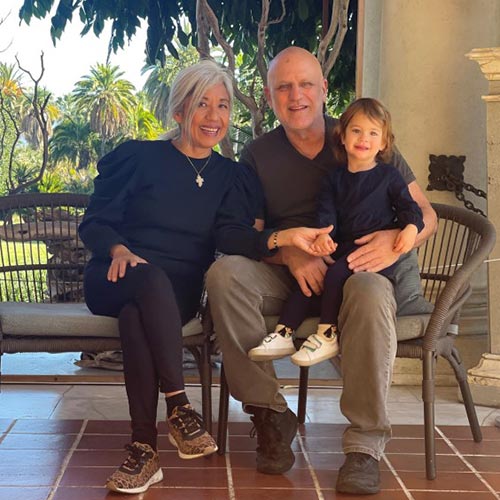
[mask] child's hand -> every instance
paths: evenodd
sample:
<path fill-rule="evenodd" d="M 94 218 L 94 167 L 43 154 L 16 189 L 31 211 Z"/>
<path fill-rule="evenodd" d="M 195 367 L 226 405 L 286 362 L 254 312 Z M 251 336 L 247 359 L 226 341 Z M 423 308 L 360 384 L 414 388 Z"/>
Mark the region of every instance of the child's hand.
<path fill-rule="evenodd" d="M 394 246 L 394 252 L 401 254 L 406 253 L 413 249 L 418 231 L 417 227 L 413 224 L 408 224 L 398 235 L 395 241 Z"/>
<path fill-rule="evenodd" d="M 317 236 L 316 240 L 312 243 L 311 248 L 312 251 L 318 254 L 324 255 L 333 253 L 337 249 L 337 245 L 328 234 L 322 234 Z"/>
<path fill-rule="evenodd" d="M 331 240 L 328 235 L 333 229 L 333 224 L 327 227 L 318 229 L 312 228 L 300 227 L 277 231 L 270 236 L 268 240 L 268 248 L 272 249 L 273 248 L 285 246 L 294 246 L 313 256 L 322 256 L 329 255 L 331 246 L 328 246 L 325 251 L 317 251 L 313 250 L 313 246 L 321 235 L 326 235 L 332 244 L 336 246 Z"/>

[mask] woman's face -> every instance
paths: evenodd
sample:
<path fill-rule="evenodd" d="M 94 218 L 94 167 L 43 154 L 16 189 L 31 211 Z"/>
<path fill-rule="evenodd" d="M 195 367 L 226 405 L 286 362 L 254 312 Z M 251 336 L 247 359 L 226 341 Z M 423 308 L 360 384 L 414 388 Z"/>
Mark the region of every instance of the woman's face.
<path fill-rule="evenodd" d="M 194 104 L 195 110 L 191 124 L 190 131 L 191 140 L 189 142 L 182 132 L 181 142 L 185 153 L 194 157 L 203 157 L 209 155 L 212 148 L 221 141 L 226 134 L 229 125 L 230 117 L 230 99 L 224 83 L 220 83 L 209 87 L 199 102 Z M 184 113 L 177 113 L 174 118 L 183 130 L 184 124 Z"/>

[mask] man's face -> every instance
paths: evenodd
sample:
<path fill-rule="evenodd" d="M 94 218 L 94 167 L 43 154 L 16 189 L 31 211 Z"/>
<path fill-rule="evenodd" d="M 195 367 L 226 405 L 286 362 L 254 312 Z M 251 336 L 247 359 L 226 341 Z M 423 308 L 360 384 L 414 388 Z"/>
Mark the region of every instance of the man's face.
<path fill-rule="evenodd" d="M 327 84 L 321 73 L 321 69 L 318 62 L 311 54 L 302 52 L 297 53 L 293 52 L 289 54 L 283 54 L 271 64 L 268 76 L 268 84 L 265 90 L 267 99 L 278 119 L 287 131 L 305 131 L 323 121 L 323 105 L 326 99 Z"/>

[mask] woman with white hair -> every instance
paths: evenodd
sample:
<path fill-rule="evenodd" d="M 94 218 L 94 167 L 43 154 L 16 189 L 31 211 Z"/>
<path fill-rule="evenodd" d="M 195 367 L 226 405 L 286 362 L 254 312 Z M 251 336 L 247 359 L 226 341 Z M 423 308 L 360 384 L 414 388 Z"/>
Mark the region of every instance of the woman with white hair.
<path fill-rule="evenodd" d="M 128 457 L 107 481 L 107 487 L 114 491 L 133 494 L 145 491 L 163 478 L 157 450 L 157 411 L 159 391 L 165 395 L 169 439 L 178 449 L 179 457 L 187 459 L 209 455 L 217 450 L 216 443 L 204 428 L 201 417 L 190 404 L 185 392 L 182 371 L 182 326 L 194 316 L 199 306 L 204 274 L 214 259 L 216 244 L 225 252 L 242 254 L 255 258 L 271 253 L 279 246 L 290 244 L 309 246 L 318 233 L 316 229 L 258 233 L 252 228 L 251 203 L 250 198 L 258 188 L 247 169 L 212 150 L 227 134 L 232 104 L 232 80 L 225 70 L 213 62 L 205 60 L 181 71 L 172 85 L 169 103 L 169 113 L 178 126 L 164 141 L 127 141 L 100 160 L 93 194 L 79 231 L 82 239 L 94 254 L 84 273 L 85 296 L 88 307 L 95 314 L 118 317 L 123 354 L 125 383 L 129 404 L 132 431 L 131 444 L 127 445 Z"/>

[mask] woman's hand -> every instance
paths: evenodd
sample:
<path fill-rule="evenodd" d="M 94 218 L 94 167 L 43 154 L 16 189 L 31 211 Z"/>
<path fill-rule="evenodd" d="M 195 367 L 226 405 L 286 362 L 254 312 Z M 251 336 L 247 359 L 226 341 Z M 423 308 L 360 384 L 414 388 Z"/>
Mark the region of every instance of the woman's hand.
<path fill-rule="evenodd" d="M 112 247 L 110 251 L 112 261 L 108 270 L 107 277 L 108 281 L 116 282 L 119 278 L 123 278 L 126 273 L 127 266 L 136 267 L 138 263 L 143 263 L 147 264 L 148 262 L 144 259 L 131 252 L 126 246 L 119 244 Z"/>
<path fill-rule="evenodd" d="M 314 249 L 313 246 L 321 235 L 327 235 L 333 230 L 333 226 L 331 225 L 327 227 L 318 229 L 314 228 L 300 227 L 277 231 L 269 239 L 268 244 L 269 248 L 273 248 L 276 243 L 278 247 L 293 246 L 300 249 L 313 256 L 322 256 L 331 254 L 330 245 L 327 245 L 321 249 Z M 330 241 L 333 245 L 333 241 L 330 238 Z"/>

